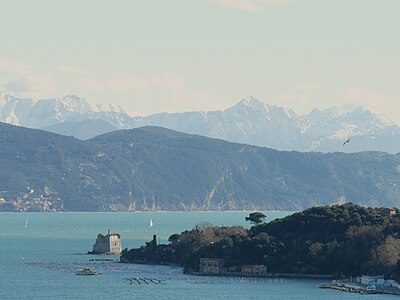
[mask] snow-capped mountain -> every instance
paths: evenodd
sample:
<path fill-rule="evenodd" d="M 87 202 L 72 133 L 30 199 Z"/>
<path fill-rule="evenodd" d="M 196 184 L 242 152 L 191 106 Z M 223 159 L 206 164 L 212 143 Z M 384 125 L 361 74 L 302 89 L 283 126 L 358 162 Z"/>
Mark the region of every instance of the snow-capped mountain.
<path fill-rule="evenodd" d="M 165 113 L 157 114 L 146 117 L 140 117 L 134 118 L 133 127 L 152 125 L 163 127 L 183 132 L 204 135 L 210 137 L 218 138 L 234 142 L 263 146 L 279 149 L 282 145 L 289 144 L 289 141 L 298 135 L 298 117 L 292 110 L 272 105 L 265 104 L 252 97 L 243 100 L 231 107 L 222 111 L 198 112 L 172 113 Z"/>
<path fill-rule="evenodd" d="M 224 110 L 204 112 L 160 113 L 144 117 L 131 117 L 120 107 L 92 105 L 84 99 L 70 95 L 59 98 L 43 100 L 19 99 L 2 92 L 0 96 L 0 121 L 16 125 L 43 129 L 62 134 L 68 134 L 80 138 L 89 138 L 95 135 L 111 131 L 115 128 L 121 129 L 134 128 L 151 125 L 163 127 L 187 133 L 197 134 L 229 141 L 273 148 L 280 150 L 314 151 L 329 152 L 353 152 L 374 150 L 395 153 L 400 152 L 400 128 L 386 117 L 374 113 L 363 107 L 352 107 L 332 108 L 323 110 L 315 109 L 306 115 L 299 115 L 289 109 L 263 103 L 251 96 Z M 87 122 L 84 120 L 102 120 L 102 123 Z M 343 142 L 350 138 L 352 141 L 343 146 Z"/>
<path fill-rule="evenodd" d="M 168 113 L 157 114 L 146 117 L 140 117 L 134 118 L 131 127 L 137 127 L 151 125 L 159 126 L 187 133 L 193 133 L 235 142 L 268 147 L 280 150 L 314 151 L 329 152 L 352 152 L 376 150 L 392 153 L 400 152 L 400 128 L 386 117 L 373 113 L 362 107 L 356 107 L 332 108 L 324 110 L 313 109 L 309 114 L 302 116 L 298 115 L 292 110 L 277 106 L 265 104 L 250 96 L 229 108 L 222 111 L 202 112 Z M 352 142 L 343 147 L 343 142 L 350 138 Z"/>
<path fill-rule="evenodd" d="M 375 150 L 395 153 L 400 152 L 400 144 L 396 141 L 400 136 L 400 128 L 393 122 L 384 116 L 373 113 L 365 108 L 366 107 L 360 107 L 334 108 L 323 110 L 314 109 L 308 114 L 299 118 L 302 125 L 303 140 L 305 144 L 304 150 L 309 151 L 314 151 L 331 152 L 335 151 L 354 152 L 360 151 Z M 344 147 L 341 142 L 351 139 L 351 142 Z"/>
<path fill-rule="evenodd" d="M 90 104 L 84 99 L 74 95 L 67 95 L 59 98 L 38 100 L 28 99 L 19 99 L 5 92 L 0 92 L 0 121 L 15 125 L 33 128 L 45 128 L 59 123 L 68 122 L 79 122 L 83 120 L 94 119 L 101 119 L 119 128 L 123 128 L 130 118 L 121 107 L 94 105 Z"/>

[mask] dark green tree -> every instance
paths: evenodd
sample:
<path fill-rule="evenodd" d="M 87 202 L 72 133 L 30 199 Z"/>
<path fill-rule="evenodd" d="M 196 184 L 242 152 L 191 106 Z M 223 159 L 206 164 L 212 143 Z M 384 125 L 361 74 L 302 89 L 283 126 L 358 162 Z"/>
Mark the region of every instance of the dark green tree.
<path fill-rule="evenodd" d="M 180 238 L 180 234 L 172 234 L 168 239 L 168 240 L 170 243 L 174 243 L 178 242 Z"/>
<path fill-rule="evenodd" d="M 254 212 L 249 214 L 249 217 L 245 217 L 245 220 L 250 222 L 255 225 L 261 225 L 259 224 L 265 223 L 266 219 L 266 215 L 260 212 Z"/>

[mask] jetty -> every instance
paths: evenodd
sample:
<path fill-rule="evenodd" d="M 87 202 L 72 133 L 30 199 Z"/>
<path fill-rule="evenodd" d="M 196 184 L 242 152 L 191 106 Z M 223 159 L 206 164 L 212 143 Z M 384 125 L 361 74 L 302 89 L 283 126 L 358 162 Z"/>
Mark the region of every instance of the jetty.
<path fill-rule="evenodd" d="M 393 280 L 385 280 L 383 275 L 373 276 L 363 275 L 359 277 L 341 280 L 334 280 L 329 284 L 323 284 L 318 287 L 321 288 L 327 288 L 346 292 L 350 292 L 364 294 L 387 294 L 400 295 L 400 284 Z"/>

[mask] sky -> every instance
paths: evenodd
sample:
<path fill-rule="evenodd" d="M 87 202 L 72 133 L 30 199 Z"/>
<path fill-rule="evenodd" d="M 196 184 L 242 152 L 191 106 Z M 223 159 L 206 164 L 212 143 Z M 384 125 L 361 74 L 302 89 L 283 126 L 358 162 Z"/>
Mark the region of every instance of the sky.
<path fill-rule="evenodd" d="M 224 109 L 249 96 L 253 96 L 266 103 L 287 107 L 300 114 L 307 114 L 311 109 L 345 105 L 354 106 L 363 105 L 375 112 L 384 114 L 400 125 L 400 42 L 398 31 L 400 27 L 400 1 L 395 0 L 130 0 L 0 0 L 0 88 L 16 96 L 39 99 L 59 97 L 68 94 L 74 94 L 96 103 L 120 105 L 132 116 L 145 115 L 166 111 L 171 112 Z"/>

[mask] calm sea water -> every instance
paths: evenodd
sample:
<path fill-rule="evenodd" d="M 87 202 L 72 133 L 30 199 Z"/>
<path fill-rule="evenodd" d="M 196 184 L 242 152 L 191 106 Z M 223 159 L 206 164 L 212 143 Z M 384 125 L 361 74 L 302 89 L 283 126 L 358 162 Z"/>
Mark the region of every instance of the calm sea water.
<path fill-rule="evenodd" d="M 0 299 L 158 299 L 292 299 L 399 299 L 393 296 L 373 295 L 366 296 L 335 291 L 318 289 L 317 285 L 325 282 L 321 280 L 310 280 L 290 279 L 274 280 L 255 278 L 232 278 L 182 275 L 182 269 L 166 266 L 153 266 L 129 264 L 121 264 L 117 262 L 88 262 L 90 258 L 99 257 L 85 254 L 92 247 L 98 233 L 106 233 L 108 228 L 121 234 L 123 248 L 137 247 L 150 240 L 153 234 L 157 234 L 161 243 L 166 241 L 170 235 L 193 227 L 201 222 L 208 222 L 214 225 L 240 225 L 248 227 L 243 218 L 249 213 L 243 212 L 137 212 L 133 213 L 0 213 Z M 103 273 L 99 276 L 76 276 L 75 269 L 83 267 L 99 269 Z M 127 279 L 135 277 L 162 280 L 162 284 L 131 282 Z M 286 216 L 287 212 L 268 212 L 268 219 Z M 155 226 L 148 227 L 151 218 Z"/>

